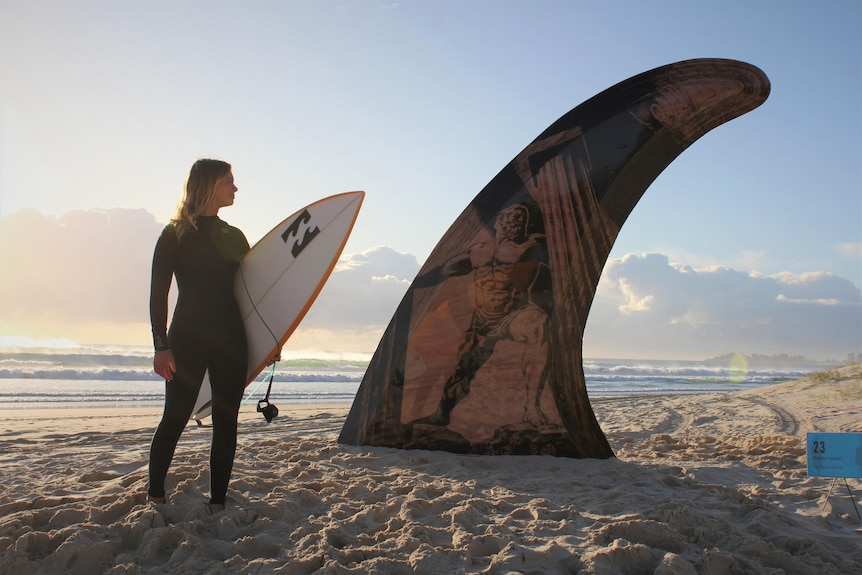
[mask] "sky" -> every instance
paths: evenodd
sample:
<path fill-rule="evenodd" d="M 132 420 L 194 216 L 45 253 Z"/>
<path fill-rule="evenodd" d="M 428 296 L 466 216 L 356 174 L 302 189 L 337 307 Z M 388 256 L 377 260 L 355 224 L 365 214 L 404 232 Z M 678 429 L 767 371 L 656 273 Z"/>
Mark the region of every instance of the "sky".
<path fill-rule="evenodd" d="M 239 190 L 235 204 L 219 216 L 243 230 L 252 244 L 287 215 L 322 197 L 351 190 L 366 190 L 366 199 L 340 264 L 288 347 L 339 352 L 372 352 L 414 275 L 444 233 L 473 197 L 518 153 L 557 118 L 599 92 L 640 72 L 681 60 L 703 57 L 733 58 L 757 65 L 771 78 L 772 94 L 762 106 L 704 135 L 670 165 L 648 189 L 623 228 L 607 262 L 583 341 L 585 357 L 696 359 L 726 353 L 798 354 L 825 360 L 862 350 L 862 2 L 623 0 L 227 1 L 0 0 L 0 343 L 23 340 L 149 345 L 149 269 L 155 240 L 176 207 L 189 166 L 201 156 L 231 161 Z"/>

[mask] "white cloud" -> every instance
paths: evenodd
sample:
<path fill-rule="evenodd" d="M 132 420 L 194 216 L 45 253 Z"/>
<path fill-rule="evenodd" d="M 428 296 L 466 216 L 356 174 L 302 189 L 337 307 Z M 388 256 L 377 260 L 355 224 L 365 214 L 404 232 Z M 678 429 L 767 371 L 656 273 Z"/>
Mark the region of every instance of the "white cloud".
<path fill-rule="evenodd" d="M 400 253 L 388 247 L 379 246 L 359 253 L 343 255 L 316 301 L 288 343 L 286 348 L 324 350 L 337 346 L 342 350 L 371 352 L 375 350 L 383 333 L 420 266 L 413 255 Z"/>
<path fill-rule="evenodd" d="M 74 210 L 59 217 L 43 215 L 30 209 L 0 218 L 0 333 L 6 337 L 68 338 L 89 343 L 135 343 L 144 345 L 150 342 L 148 308 L 150 270 L 154 245 L 163 225 L 145 210 L 111 209 Z M 333 345 L 340 341 L 352 349 L 373 349 L 399 302 L 419 268 L 414 256 L 383 247 L 376 247 L 360 253 L 344 254 L 301 327 L 306 340 Z"/>
<path fill-rule="evenodd" d="M 770 276 L 718 266 L 700 268 L 671 264 L 666 256 L 657 254 L 630 255 L 608 261 L 592 309 L 585 334 L 585 355 L 612 357 L 667 357 L 671 358 L 706 357 L 732 351 L 755 353 L 797 353 L 811 357 L 843 358 L 848 352 L 862 350 L 862 295 L 851 281 L 828 273 L 818 272 L 795 274 L 787 272 Z"/>
<path fill-rule="evenodd" d="M 663 254 L 628 255 L 608 261 L 589 316 L 583 348 L 588 357 L 630 357 L 701 358 L 732 351 L 751 353 L 796 353 L 812 357 L 843 357 L 849 352 L 862 352 L 862 295 L 850 280 L 826 272 L 763 274 L 714 265 L 702 267 L 673 263 Z M 163 225 L 146 211 L 112 209 L 70 212 L 57 218 L 28 210 L 0 218 L 0 335 L 74 340 L 83 343 L 149 343 L 148 300 L 150 266 L 154 244 Z M 336 350 L 372 352 L 421 265 L 414 256 L 382 246 L 343 256 L 289 345 L 293 347 Z"/>
<path fill-rule="evenodd" d="M 850 258 L 862 259 L 862 242 L 857 242 L 853 243 L 840 243 L 835 245 L 836 251 L 843 256 Z"/>
<path fill-rule="evenodd" d="M 420 267 L 414 255 L 400 253 L 388 247 L 379 246 L 359 253 L 344 254 L 302 324 L 303 329 L 323 329 L 340 330 L 371 329 L 384 329 Z"/>
<path fill-rule="evenodd" d="M 3 335 L 67 337 L 60 325 L 79 330 L 85 325 L 107 324 L 122 325 L 147 322 L 150 266 L 153 246 L 162 226 L 146 210 L 108 209 L 104 210 L 75 210 L 58 217 L 46 216 L 32 210 L 17 212 L 0 219 L 0 316 L 5 332 L 16 326 L 48 330 L 45 334 L 27 333 L 7 333 Z M 108 332 L 102 342 L 111 343 L 116 335 Z"/>
<path fill-rule="evenodd" d="M 824 272 L 808 272 L 799 275 L 786 272 L 771 276 L 778 285 L 782 297 L 787 301 L 802 302 L 806 301 L 815 302 L 819 301 L 836 303 L 851 302 L 858 302 L 860 291 L 849 280 Z"/>
<path fill-rule="evenodd" d="M 653 295 L 647 295 L 640 297 L 636 294 L 634 289 L 631 284 L 627 279 L 623 278 L 619 280 L 619 287 L 625 298 L 625 302 L 618 307 L 619 311 L 625 314 L 649 311 L 651 302 L 653 299 Z"/>

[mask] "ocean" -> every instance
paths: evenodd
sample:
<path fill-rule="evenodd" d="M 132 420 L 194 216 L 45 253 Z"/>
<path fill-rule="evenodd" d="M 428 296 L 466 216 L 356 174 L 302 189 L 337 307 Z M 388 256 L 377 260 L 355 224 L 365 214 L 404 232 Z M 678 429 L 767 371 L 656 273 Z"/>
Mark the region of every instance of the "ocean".
<path fill-rule="evenodd" d="M 148 347 L 103 346 L 81 348 L 3 348 L 0 352 L 0 409 L 77 408 L 88 407 L 161 407 L 165 382 L 152 372 L 152 350 Z M 584 359 L 584 370 L 589 397 L 606 397 L 638 394 L 701 393 L 747 389 L 797 379 L 818 371 L 834 368 L 836 364 L 784 361 L 748 361 L 737 357 L 735 361 L 698 361 L 599 359 Z M 372 354 L 318 354 L 285 358 L 276 365 L 270 401 L 279 406 L 295 403 L 318 404 L 352 402 Z M 270 373 L 268 368 L 246 391 L 245 403 L 255 404 L 265 396 Z"/>

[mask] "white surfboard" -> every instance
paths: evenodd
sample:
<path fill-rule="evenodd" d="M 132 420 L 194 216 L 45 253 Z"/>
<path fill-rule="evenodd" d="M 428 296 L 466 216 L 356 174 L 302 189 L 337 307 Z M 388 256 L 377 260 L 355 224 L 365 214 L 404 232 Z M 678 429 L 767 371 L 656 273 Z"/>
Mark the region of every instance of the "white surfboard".
<path fill-rule="evenodd" d="M 244 323 L 248 345 L 248 374 L 246 386 L 260 374 L 267 362 L 284 344 L 299 324 L 314 301 L 331 273 L 349 237 L 365 195 L 362 191 L 334 195 L 309 205 L 285 219 L 253 246 L 243 259 L 236 275 L 234 289 Z M 212 413 L 211 388 L 208 374 L 204 378 L 192 416 L 198 422 Z"/>

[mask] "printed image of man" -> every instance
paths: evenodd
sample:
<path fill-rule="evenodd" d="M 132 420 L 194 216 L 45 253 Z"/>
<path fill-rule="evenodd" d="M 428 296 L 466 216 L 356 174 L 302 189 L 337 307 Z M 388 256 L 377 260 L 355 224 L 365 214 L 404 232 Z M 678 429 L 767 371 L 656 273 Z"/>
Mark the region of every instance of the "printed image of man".
<path fill-rule="evenodd" d="M 495 236 L 476 242 L 465 251 L 447 262 L 440 271 L 445 277 L 473 274 L 474 304 L 470 325 L 458 350 L 458 365 L 445 383 L 441 399 L 436 411 L 411 423 L 447 427 L 453 409 L 469 395 L 472 380 L 493 354 L 498 341 L 509 340 L 524 345 L 521 367 L 524 393 L 523 421 L 537 428 L 549 425 L 549 420 L 540 407 L 541 396 L 546 384 L 548 355 L 546 331 L 551 303 L 550 273 L 545 235 L 530 229 L 530 209 L 522 203 L 503 208 L 497 216 L 494 224 Z"/>

